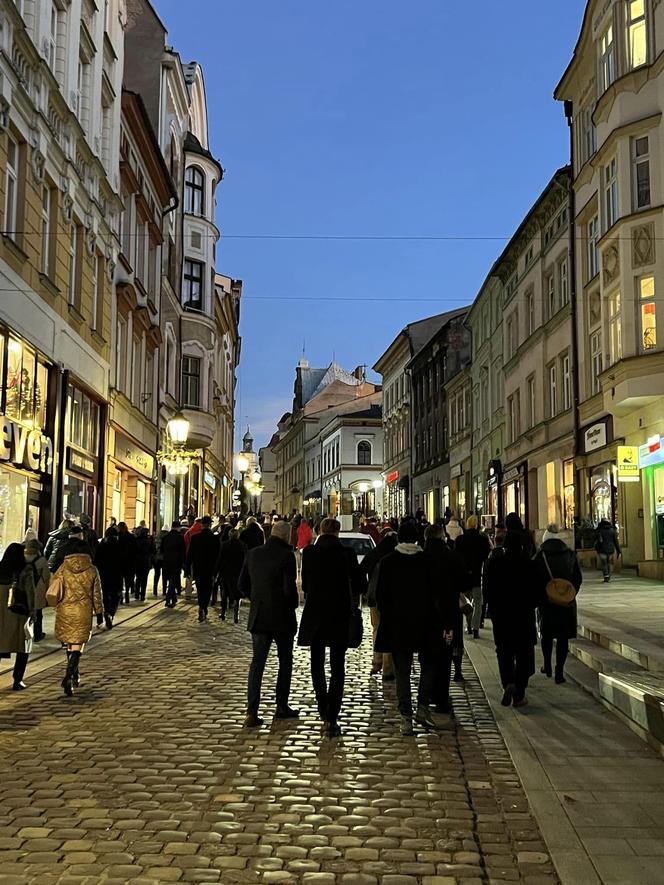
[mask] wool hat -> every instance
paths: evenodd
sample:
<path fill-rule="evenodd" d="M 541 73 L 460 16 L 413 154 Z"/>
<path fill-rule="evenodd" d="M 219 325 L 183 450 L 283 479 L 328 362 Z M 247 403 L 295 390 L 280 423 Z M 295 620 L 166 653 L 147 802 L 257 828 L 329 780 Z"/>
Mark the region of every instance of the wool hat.
<path fill-rule="evenodd" d="M 271 538 L 277 538 L 289 544 L 291 543 L 291 526 L 288 522 L 280 521 L 273 525 L 271 532 Z"/>

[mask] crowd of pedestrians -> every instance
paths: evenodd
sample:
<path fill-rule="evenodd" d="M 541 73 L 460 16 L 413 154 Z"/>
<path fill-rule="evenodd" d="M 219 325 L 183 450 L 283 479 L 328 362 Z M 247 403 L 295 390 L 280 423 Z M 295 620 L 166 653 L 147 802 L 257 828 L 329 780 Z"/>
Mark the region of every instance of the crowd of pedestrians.
<path fill-rule="evenodd" d="M 252 659 L 248 675 L 246 727 L 259 727 L 262 679 L 272 644 L 277 649 L 276 718 L 297 718 L 300 711 L 290 705 L 294 644 L 309 648 L 312 686 L 321 720 L 330 736 L 339 735 L 347 650 L 362 642 L 362 601 L 369 607 L 373 653 L 370 675 L 395 684 L 401 733 L 412 735 L 416 724 L 428 729 L 445 726 L 451 721 L 450 682 L 463 680 L 464 635 L 476 641 L 490 618 L 503 693 L 502 704 L 523 707 L 527 702 L 526 690 L 535 670 L 535 647 L 540 641 L 543 660 L 542 673 L 562 685 L 570 640 L 576 636 L 576 596 L 583 580 L 576 556 L 553 524 L 544 535 L 539 550 L 516 514 L 510 514 L 491 539 L 473 515 L 462 522 L 449 512 L 436 524 L 428 526 L 421 513 L 398 521 L 364 520 L 360 530 L 374 538 L 375 546 L 362 560 L 341 540 L 339 521 L 327 517 L 315 525 L 294 512 L 289 518 L 269 517 L 183 518 L 152 536 L 143 522 L 130 531 L 126 523 L 112 520 L 100 542 L 84 513 L 75 521 L 66 519 L 49 536 L 43 551 L 36 537 L 8 546 L 0 562 L 0 657 L 14 656 L 13 689 L 22 690 L 31 645 L 44 639 L 42 611 L 49 604 L 55 607 L 55 635 L 68 655 L 62 690 L 69 696 L 80 682 L 80 659 L 95 625 L 112 630 L 118 606 L 146 600 L 151 569 L 153 597 L 162 595 L 167 609 L 196 595 L 199 622 L 204 624 L 217 604 L 220 618 L 238 623 L 241 599 L 249 601 L 247 626 L 252 638 Z M 595 547 L 608 580 L 611 555 L 619 550 L 615 528 L 600 523 Z M 417 661 L 418 682 L 414 701 L 410 682 Z M 302 601 L 304 605 L 299 625 L 296 612 Z"/>

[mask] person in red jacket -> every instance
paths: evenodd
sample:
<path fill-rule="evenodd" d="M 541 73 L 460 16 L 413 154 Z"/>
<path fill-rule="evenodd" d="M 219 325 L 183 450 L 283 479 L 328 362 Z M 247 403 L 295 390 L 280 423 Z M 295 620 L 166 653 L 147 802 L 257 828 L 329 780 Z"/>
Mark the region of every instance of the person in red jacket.
<path fill-rule="evenodd" d="M 193 586 L 193 582 L 190 569 L 187 561 L 189 557 L 189 549 L 192 538 L 199 534 L 203 529 L 202 520 L 200 517 L 195 520 L 193 524 L 184 534 L 185 552 L 186 557 L 184 570 L 185 574 L 185 599 L 190 601 L 192 597 Z"/>

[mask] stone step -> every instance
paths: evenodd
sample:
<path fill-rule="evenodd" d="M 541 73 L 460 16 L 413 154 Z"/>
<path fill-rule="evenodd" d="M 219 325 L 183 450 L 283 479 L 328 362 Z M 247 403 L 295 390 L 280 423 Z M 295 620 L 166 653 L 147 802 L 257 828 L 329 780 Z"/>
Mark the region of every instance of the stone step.
<path fill-rule="evenodd" d="M 604 625 L 601 621 L 581 612 L 579 616 L 579 625 L 578 630 L 580 638 L 608 651 L 636 666 L 655 673 L 664 673 L 664 648 L 647 637 L 641 637 L 635 632 L 630 632 L 628 623 L 622 628 Z"/>
<path fill-rule="evenodd" d="M 597 644 L 588 639 L 581 638 L 570 641 L 570 652 L 587 667 L 598 673 L 605 673 L 634 671 L 635 664 L 605 647 Z"/>
<path fill-rule="evenodd" d="M 599 691 L 602 699 L 610 708 L 614 708 L 628 723 L 636 726 L 635 730 L 664 755 L 664 676 L 656 673 L 639 671 L 619 673 L 599 673 Z"/>

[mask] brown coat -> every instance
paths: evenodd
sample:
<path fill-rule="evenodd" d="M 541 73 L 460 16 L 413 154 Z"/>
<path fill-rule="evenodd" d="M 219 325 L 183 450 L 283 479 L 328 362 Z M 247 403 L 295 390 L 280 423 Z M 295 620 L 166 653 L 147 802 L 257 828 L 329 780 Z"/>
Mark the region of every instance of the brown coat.
<path fill-rule="evenodd" d="M 67 645 L 81 645 L 89 640 L 92 632 L 93 614 L 103 614 L 102 590 L 99 575 L 88 554 L 74 554 L 66 557 L 63 564 L 53 575 L 62 577 L 64 585 L 64 597 L 55 609 L 55 635 L 58 640 Z"/>
<path fill-rule="evenodd" d="M 9 610 L 8 605 L 11 583 L 0 578 L 0 653 L 14 653 L 25 652 L 25 643 L 26 639 L 24 629 L 29 617 L 15 614 Z M 29 607 L 34 614 L 35 592 L 32 567 L 26 566 L 19 575 L 19 582 L 27 594 Z"/>
<path fill-rule="evenodd" d="M 47 608 L 46 593 L 51 580 L 51 576 L 46 557 L 26 554 L 26 563 L 34 566 L 33 575 L 35 582 L 35 609 L 38 611 Z"/>

